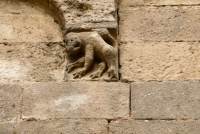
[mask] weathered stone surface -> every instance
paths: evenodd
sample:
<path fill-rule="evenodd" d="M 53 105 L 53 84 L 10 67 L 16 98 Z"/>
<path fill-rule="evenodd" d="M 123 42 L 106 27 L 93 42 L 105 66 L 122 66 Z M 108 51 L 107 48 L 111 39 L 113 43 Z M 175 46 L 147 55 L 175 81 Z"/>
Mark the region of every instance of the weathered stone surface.
<path fill-rule="evenodd" d="M 148 119 L 146 118 L 157 119 L 199 119 L 200 115 L 200 102 L 199 104 L 200 98 L 200 82 L 146 82 L 142 83 L 132 83 L 131 88 L 131 103 L 132 117 L 135 118 L 141 118 Z"/>
<path fill-rule="evenodd" d="M 200 43 L 180 43 L 176 42 L 174 43 L 132 43 L 124 44 L 120 46 L 120 60 L 122 80 L 135 81 L 156 81 L 177 80 L 193 80 L 200 79 L 200 67 L 198 61 L 200 61 Z"/>
<path fill-rule="evenodd" d="M 129 6 L 132 7 L 132 6 L 145 5 L 189 5 L 200 4 L 200 1 L 198 0 L 119 0 L 119 4 L 121 8 Z"/>
<path fill-rule="evenodd" d="M 10 1 L 1 1 L 0 4 L 0 42 L 59 42 L 63 41 L 62 34 L 59 25 L 55 23 L 53 17 L 52 17 L 44 10 L 36 5 L 32 4 L 29 4 L 25 2 L 21 2 L 14 0 Z"/>
<path fill-rule="evenodd" d="M 12 122 L 8 123 L 9 122 L 5 123 L 1 123 L 0 121 L 0 134 L 16 134 L 15 127 L 16 127 L 16 123 Z"/>
<path fill-rule="evenodd" d="M 2 85 L 1 83 L 0 88 L 0 122 L 5 121 L 16 121 L 20 118 L 21 112 L 22 93 L 22 88 L 16 85 Z"/>
<path fill-rule="evenodd" d="M 198 121 L 158 121 L 160 120 L 154 121 L 146 121 L 140 120 L 142 121 L 128 120 L 118 120 L 110 123 L 109 130 L 109 134 L 199 134 L 200 128 L 200 122 Z"/>
<path fill-rule="evenodd" d="M 121 9 L 119 12 L 120 19 L 119 28 L 121 42 L 129 42 L 131 41 L 135 42 L 152 41 L 199 41 L 200 37 L 200 29 L 199 25 L 200 13 L 200 7 L 198 6 L 193 7 L 187 6 L 179 7 L 175 6 L 171 6 L 169 7 L 141 7 L 131 8 Z"/>
<path fill-rule="evenodd" d="M 1 72 L 0 78 L 0 82 L 25 82 L 30 81 L 35 82 L 40 81 L 63 81 L 64 77 L 64 71 L 65 53 L 64 51 L 65 49 L 62 43 L 0 43 L 0 74 Z"/>
<path fill-rule="evenodd" d="M 56 83 L 39 83 L 24 85 L 23 104 L 22 118 L 26 119 L 33 118 L 39 119 L 62 118 L 120 118 L 118 117 L 127 118 L 129 115 L 129 86 L 126 84 L 117 83 L 95 82 L 80 82 L 76 82 Z"/>
<path fill-rule="evenodd" d="M 79 120 L 72 120 L 52 121 L 30 121 L 26 122 L 6 123 L 0 123 L 0 133 L 3 134 L 23 134 L 21 133 L 28 134 L 62 134 L 75 134 L 79 133 L 84 134 L 106 134 L 108 129 L 108 122 L 105 120 L 94 119 L 88 120 L 83 120 L 77 119 Z"/>

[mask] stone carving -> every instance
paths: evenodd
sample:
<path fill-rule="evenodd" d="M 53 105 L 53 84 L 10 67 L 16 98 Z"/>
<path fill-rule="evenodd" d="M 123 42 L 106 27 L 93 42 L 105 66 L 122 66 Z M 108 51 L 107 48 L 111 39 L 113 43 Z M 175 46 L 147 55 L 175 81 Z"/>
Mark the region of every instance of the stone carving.
<path fill-rule="evenodd" d="M 116 61 L 116 56 L 117 54 L 115 48 L 106 42 L 105 40 L 109 40 L 113 45 L 117 43 L 116 42 L 114 38 L 110 35 L 107 29 L 94 29 L 88 32 L 78 32 L 80 33 L 72 32 L 68 33 L 65 38 L 66 48 L 66 50 L 67 54 L 72 55 L 77 55 L 81 52 L 85 55 L 76 61 L 72 63 L 70 63 L 66 66 L 66 70 L 68 73 L 75 69 L 75 68 L 79 68 L 82 67 L 82 69 L 78 71 L 73 74 L 73 78 L 80 78 L 86 75 L 86 74 L 90 69 L 93 64 L 96 56 L 100 61 L 98 65 L 98 69 L 90 75 L 90 79 L 100 78 L 107 69 L 107 73 L 109 80 L 113 79 L 117 79 Z"/>

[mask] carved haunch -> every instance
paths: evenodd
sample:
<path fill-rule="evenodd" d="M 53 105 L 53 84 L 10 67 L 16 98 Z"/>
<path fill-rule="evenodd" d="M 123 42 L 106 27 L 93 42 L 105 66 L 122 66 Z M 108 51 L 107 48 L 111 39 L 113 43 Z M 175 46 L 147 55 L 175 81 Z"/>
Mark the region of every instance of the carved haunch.
<path fill-rule="evenodd" d="M 110 35 L 107 29 L 93 29 L 92 31 L 86 32 L 81 32 L 77 33 L 73 32 L 68 33 L 65 38 L 66 48 L 66 50 L 67 54 L 73 57 L 81 53 L 84 55 L 74 62 L 70 63 L 67 64 L 66 69 L 67 73 L 69 73 L 75 69 L 77 68 L 81 68 L 80 70 L 73 72 L 73 77 L 74 79 L 79 78 L 81 78 L 87 74 L 92 69 L 96 59 L 97 59 L 101 60 L 97 67 L 97 69 L 90 74 L 90 78 L 92 79 L 99 78 L 106 72 L 109 80 L 116 79 L 117 79 L 116 59 L 117 53 L 114 47 L 113 47 L 116 43 L 115 39 Z M 108 44 L 105 40 L 109 40 L 113 45 Z"/>

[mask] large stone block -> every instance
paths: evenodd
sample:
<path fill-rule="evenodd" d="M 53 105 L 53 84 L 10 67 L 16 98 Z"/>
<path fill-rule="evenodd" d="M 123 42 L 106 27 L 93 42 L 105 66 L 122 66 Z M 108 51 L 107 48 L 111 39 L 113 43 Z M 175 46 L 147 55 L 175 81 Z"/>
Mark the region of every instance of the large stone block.
<path fill-rule="evenodd" d="M 200 82 L 146 82 L 142 83 L 132 83 L 131 88 L 131 102 L 132 118 L 149 119 L 199 119 L 200 115 L 200 89 Z"/>
<path fill-rule="evenodd" d="M 187 6 L 180 6 L 182 7 L 173 6 L 167 7 L 169 6 L 165 7 L 140 7 L 121 9 L 119 12 L 120 21 L 119 24 L 119 30 L 120 34 L 121 42 L 128 42 L 133 41 L 131 42 L 155 41 L 153 42 L 158 41 L 158 42 L 163 41 L 199 41 L 200 37 L 200 29 L 199 25 L 200 13 L 200 7 L 198 6 L 193 7 Z"/>
<path fill-rule="evenodd" d="M 62 43 L 0 43 L 0 74 L 1 72 L 0 78 L 0 82 L 28 82 L 32 81 L 36 82 L 53 81 L 63 81 L 64 77 L 64 69 L 65 55 L 65 51 L 64 53 L 65 48 L 63 47 Z"/>
<path fill-rule="evenodd" d="M 123 44 L 120 48 L 120 58 L 121 72 L 122 80 L 135 81 L 156 81 L 177 80 L 195 80 L 200 79 L 200 67 L 198 61 L 200 61 L 200 43 L 181 43 L 175 42 L 177 43 L 131 43 Z"/>
<path fill-rule="evenodd" d="M 95 82 L 84 82 L 76 81 L 78 82 L 54 83 L 38 83 L 26 85 L 24 86 L 22 118 L 26 119 L 33 118 L 40 119 L 63 118 L 127 118 L 129 115 L 129 85 L 125 84 L 117 83 Z"/>
<path fill-rule="evenodd" d="M 121 8 L 129 6 L 132 7 L 132 6 L 145 5 L 189 5 L 200 4 L 200 1 L 198 0 L 120 0 L 119 4 Z"/>
<path fill-rule="evenodd" d="M 34 121 L 22 122 L 4 123 L 0 123 L 0 133 L 3 134 L 75 134 L 79 133 L 84 134 L 106 134 L 108 129 L 108 122 L 105 120 L 94 119 L 92 120 L 83 120 L 79 119 L 77 120 L 72 120 L 52 121 Z"/>
<path fill-rule="evenodd" d="M 136 120 L 118 120 L 110 123 L 109 130 L 109 134 L 199 134 L 200 128 L 200 122 L 198 121 L 162 121 L 156 120 L 158 121 Z"/>
<path fill-rule="evenodd" d="M 7 121 L 15 121 L 19 120 L 19 119 L 21 115 L 21 110 L 22 94 L 22 88 L 16 85 L 2 85 L 1 83 L 0 88 L 0 122 Z"/>

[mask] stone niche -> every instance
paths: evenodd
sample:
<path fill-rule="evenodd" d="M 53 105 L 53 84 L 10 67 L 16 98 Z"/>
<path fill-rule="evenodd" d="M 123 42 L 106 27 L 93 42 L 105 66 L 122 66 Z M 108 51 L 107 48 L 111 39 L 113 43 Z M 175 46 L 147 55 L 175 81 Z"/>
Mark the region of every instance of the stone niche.
<path fill-rule="evenodd" d="M 117 33 L 116 29 L 112 28 L 90 28 L 92 29 L 77 30 L 71 31 L 66 33 L 65 39 L 66 49 L 66 61 L 65 80 L 83 79 L 86 80 L 97 80 L 114 81 L 118 80 L 118 58 Z"/>

